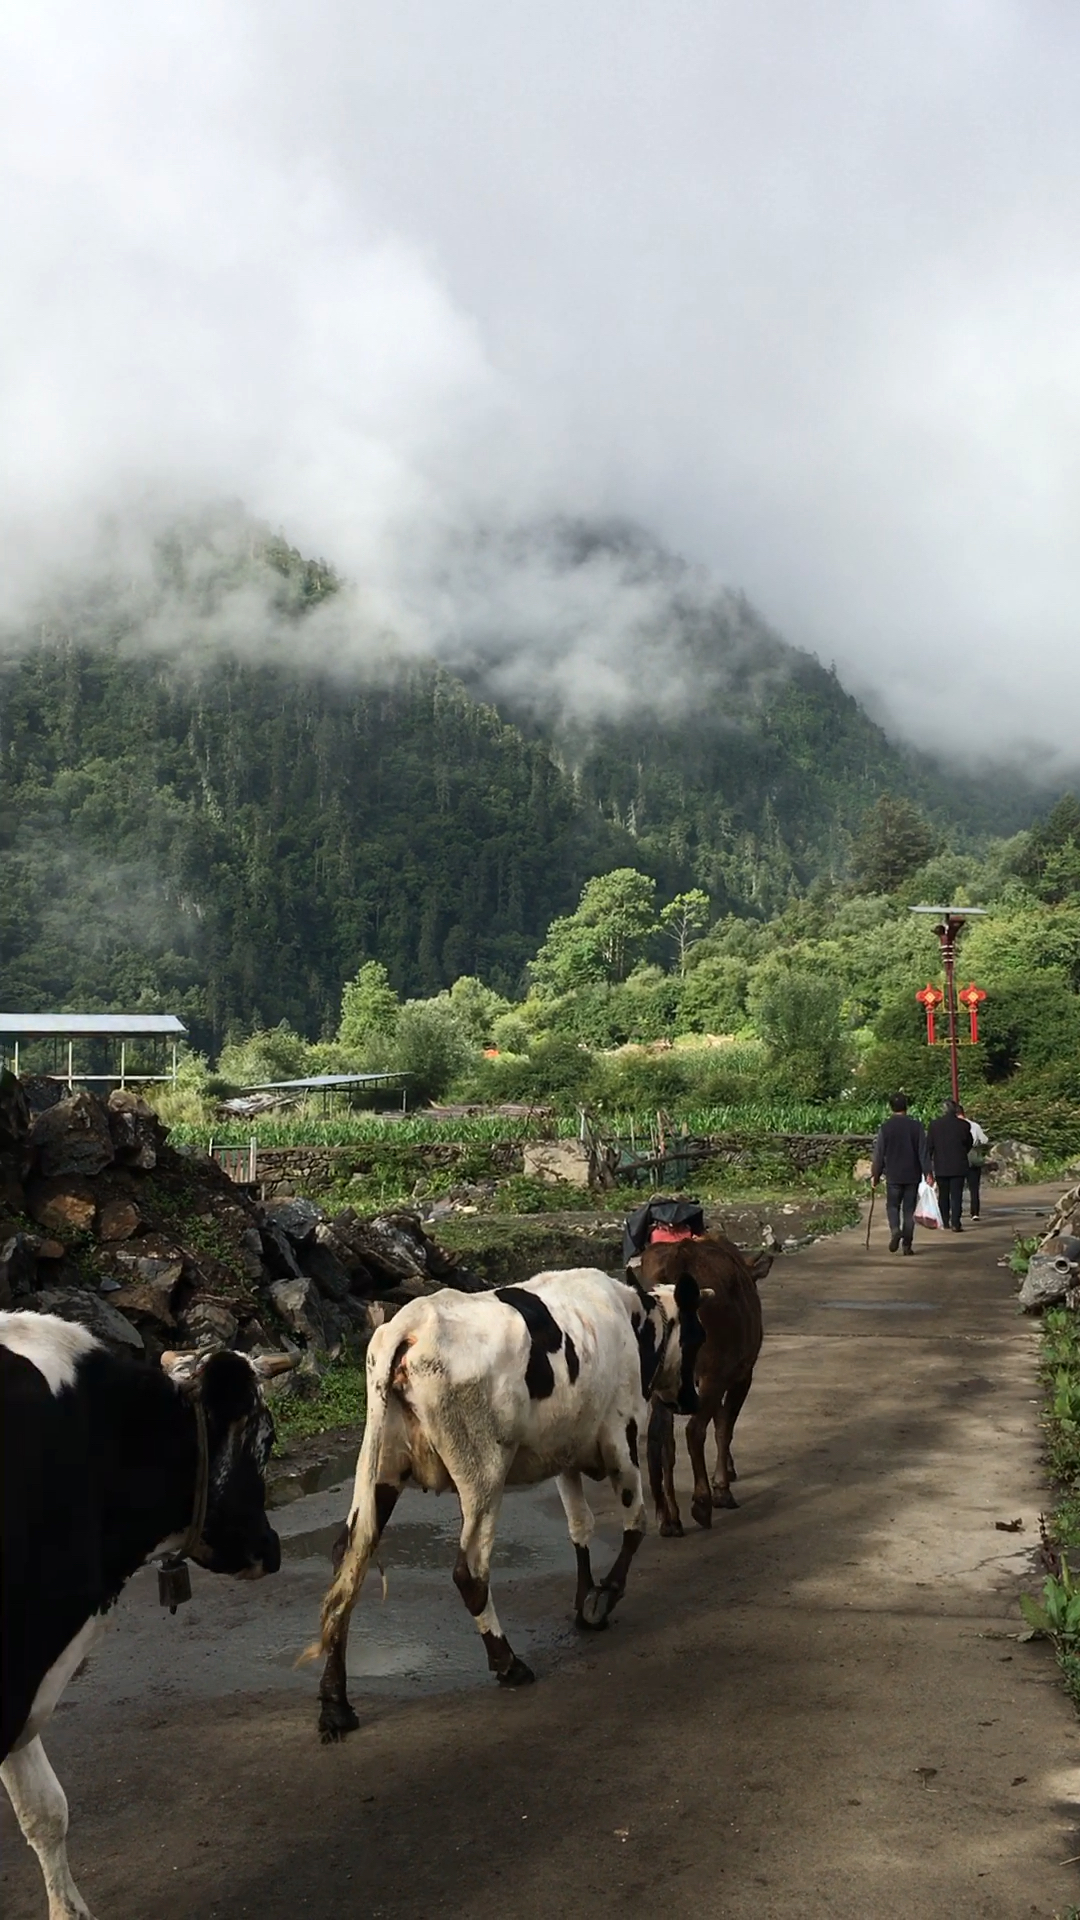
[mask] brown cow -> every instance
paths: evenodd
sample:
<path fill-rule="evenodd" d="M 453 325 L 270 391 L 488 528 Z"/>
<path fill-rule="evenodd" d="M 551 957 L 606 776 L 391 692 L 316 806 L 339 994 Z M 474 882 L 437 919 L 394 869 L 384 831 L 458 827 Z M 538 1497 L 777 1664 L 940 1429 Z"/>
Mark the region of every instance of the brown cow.
<path fill-rule="evenodd" d="M 641 1261 L 641 1281 L 649 1291 L 673 1287 L 681 1279 L 694 1279 L 702 1290 L 697 1312 L 705 1337 L 694 1362 L 694 1384 L 699 1408 L 687 1419 L 687 1443 L 694 1474 L 692 1517 L 702 1528 L 711 1526 L 713 1508 L 736 1508 L 730 1484 L 736 1475 L 730 1449 L 734 1427 L 748 1393 L 762 1342 L 762 1313 L 756 1284 L 771 1270 L 771 1256 L 761 1255 L 751 1260 L 722 1235 L 710 1234 L 705 1237 L 646 1247 Z M 649 1478 L 661 1536 L 682 1535 L 683 1529 L 674 1490 L 675 1434 L 673 1407 L 653 1397 L 648 1437 Z M 705 1441 L 710 1422 L 714 1424 L 717 1446 L 716 1470 L 710 1487 L 705 1456 Z"/>

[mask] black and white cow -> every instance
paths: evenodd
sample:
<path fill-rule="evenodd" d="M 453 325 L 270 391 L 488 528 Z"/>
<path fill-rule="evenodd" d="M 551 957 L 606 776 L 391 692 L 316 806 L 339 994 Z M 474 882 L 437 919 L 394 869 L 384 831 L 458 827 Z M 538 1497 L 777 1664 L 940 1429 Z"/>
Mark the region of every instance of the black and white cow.
<path fill-rule="evenodd" d="M 645 1519 L 638 1451 L 645 1430 L 647 1394 L 659 1385 L 680 1403 L 700 1335 L 694 1315 L 696 1287 L 663 1303 L 596 1269 L 542 1273 L 521 1286 L 475 1296 L 447 1290 L 408 1305 L 373 1335 L 367 1355 L 367 1420 L 337 1572 L 323 1603 L 321 1636 L 306 1657 L 325 1655 L 319 1728 L 324 1740 L 336 1740 L 359 1724 L 346 1696 L 346 1647 L 350 1615 L 380 1536 L 406 1483 L 437 1493 L 454 1488 L 461 1506 L 462 1526 L 453 1579 L 482 1636 L 490 1668 L 505 1687 L 529 1683 L 535 1676 L 509 1645 L 491 1599 L 488 1570 L 504 1488 L 556 1478 L 577 1560 L 576 1618 L 582 1627 L 602 1628 L 624 1591 L 630 1564 L 643 1536 Z M 605 1579 L 595 1584 L 589 1555 L 594 1519 L 582 1488 L 582 1477 L 610 1479 L 624 1510 L 623 1547 Z"/>
<path fill-rule="evenodd" d="M 279 1569 L 280 1545 L 266 1517 L 263 1473 L 274 1431 L 251 1363 L 236 1353 L 164 1356 L 174 1374 L 115 1358 L 82 1328 L 44 1314 L 0 1312 L 0 1774 L 25 1837 L 39 1857 L 49 1901 L 49 1920 L 88 1920 L 88 1910 L 71 1877 L 66 1854 L 67 1802 L 42 1746 L 41 1734 L 66 1684 L 103 1631 L 105 1616 L 132 1573 L 155 1555 L 181 1550 L 210 1571 L 254 1578 Z"/>

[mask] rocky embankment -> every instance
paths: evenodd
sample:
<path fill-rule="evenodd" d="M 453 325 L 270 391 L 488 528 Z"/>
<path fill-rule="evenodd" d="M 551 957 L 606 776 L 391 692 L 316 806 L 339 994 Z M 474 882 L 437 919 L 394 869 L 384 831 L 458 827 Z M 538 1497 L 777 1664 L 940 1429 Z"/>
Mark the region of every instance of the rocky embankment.
<path fill-rule="evenodd" d="M 116 1090 L 105 1101 L 82 1088 L 67 1096 L 56 1081 L 20 1081 L 7 1071 L 0 1074 L 0 1307 L 50 1312 L 85 1326 L 114 1350 L 154 1362 L 164 1350 L 228 1344 L 244 1351 L 310 1355 L 315 1362 L 365 1341 L 373 1326 L 409 1298 L 449 1285 L 473 1292 L 484 1284 L 426 1236 L 414 1215 L 399 1213 L 362 1218 L 349 1208 L 331 1218 L 310 1201 L 296 1197 L 259 1204 L 200 1150 L 172 1148 L 156 1115 L 134 1092 Z"/>
<path fill-rule="evenodd" d="M 1029 1312 L 1064 1303 L 1072 1309 L 1080 1308 L 1080 1184 L 1069 1189 L 1058 1202 L 1046 1233 L 1030 1259 L 1019 1293 L 1020 1306 Z"/>

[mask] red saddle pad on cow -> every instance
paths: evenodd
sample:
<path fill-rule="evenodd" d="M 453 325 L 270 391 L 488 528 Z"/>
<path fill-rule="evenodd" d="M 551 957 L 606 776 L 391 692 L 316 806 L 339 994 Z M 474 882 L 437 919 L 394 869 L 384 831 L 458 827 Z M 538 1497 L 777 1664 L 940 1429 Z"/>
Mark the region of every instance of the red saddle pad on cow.
<path fill-rule="evenodd" d="M 703 1237 L 693 1232 L 689 1227 L 658 1225 L 651 1230 L 648 1244 L 670 1244 Z"/>

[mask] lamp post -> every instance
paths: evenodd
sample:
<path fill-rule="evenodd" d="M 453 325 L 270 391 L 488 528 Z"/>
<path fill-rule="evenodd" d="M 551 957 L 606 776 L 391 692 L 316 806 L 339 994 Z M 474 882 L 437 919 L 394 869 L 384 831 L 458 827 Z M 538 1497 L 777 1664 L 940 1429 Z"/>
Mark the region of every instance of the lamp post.
<path fill-rule="evenodd" d="M 939 940 L 945 977 L 945 1006 L 947 1014 L 952 1098 L 959 1104 L 958 1040 L 957 1031 L 957 1001 L 955 987 L 955 966 L 957 942 L 966 923 L 971 917 L 985 917 L 987 910 L 976 907 L 947 907 L 920 905 L 910 909 L 913 913 L 933 915 L 938 922 L 933 929 Z"/>

